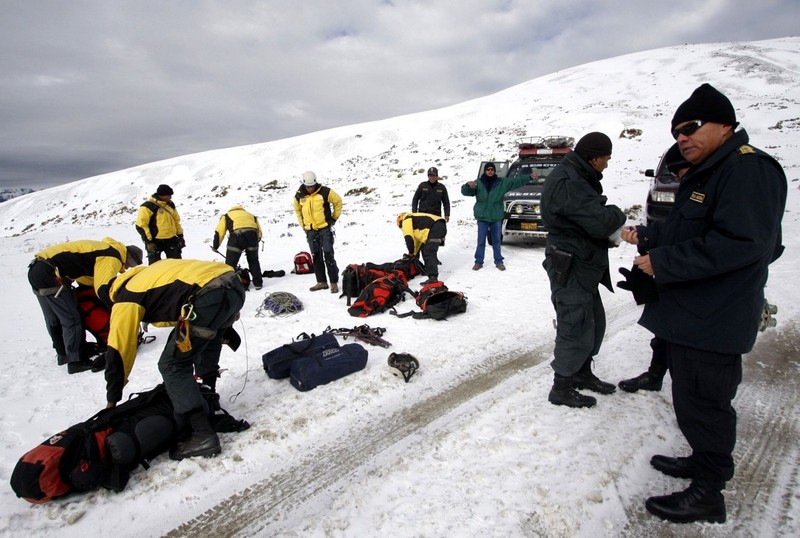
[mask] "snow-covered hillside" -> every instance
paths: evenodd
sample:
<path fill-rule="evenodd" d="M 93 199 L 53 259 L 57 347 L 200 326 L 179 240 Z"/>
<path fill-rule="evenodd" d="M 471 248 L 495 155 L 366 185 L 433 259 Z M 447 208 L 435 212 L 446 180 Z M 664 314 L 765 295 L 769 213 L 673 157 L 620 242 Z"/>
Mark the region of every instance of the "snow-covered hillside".
<path fill-rule="evenodd" d="M 800 249 L 800 37 L 757 42 L 684 45 L 613 58 L 565 70 L 456 106 L 375 122 L 344 127 L 273 142 L 178 157 L 35 192 L 0 204 L 0 265 L 9 282 L 0 316 L 5 355 L 0 377 L 0 480 L 7 483 L 18 457 L 55 431 L 92 415 L 104 404 L 104 383 L 99 373 L 70 376 L 56 366 L 38 306 L 26 283 L 26 265 L 37 250 L 60 241 L 108 236 L 138 245 L 133 223 L 138 206 L 161 182 L 171 185 L 186 228 L 187 258 L 216 259 L 209 247 L 219 213 L 239 203 L 258 216 L 265 230 L 262 268 L 290 270 L 294 253 L 308 249 L 291 207 L 301 172 L 309 170 L 344 197 L 344 211 L 336 227 L 336 254 L 341 269 L 349 263 L 394 261 L 405 251 L 393 217 L 410 208 L 412 194 L 428 166 L 437 166 L 454 204 L 439 278 L 469 297 L 468 313 L 444 322 L 402 319 L 384 314 L 365 320 L 348 317 L 343 300 L 324 292 L 308 293 L 313 277 L 293 275 L 266 280 L 263 292 L 290 291 L 303 300 L 305 311 L 287 318 L 264 318 L 254 315 L 265 294 L 251 291 L 242 313 L 243 350 L 223 353 L 222 403 L 231 413 L 254 423 L 248 432 L 223 436 L 223 453 L 215 459 L 177 462 L 158 457 L 149 470 L 138 469 L 122 494 L 100 491 L 36 507 L 16 498 L 8 487 L 0 489 L 0 534 L 12 536 L 140 536 L 482 536 L 797 535 L 800 531 L 796 405 L 798 400 L 798 261 Z M 759 345 L 783 351 L 779 357 L 757 348 L 748 364 L 738 403 L 741 422 L 737 477 L 728 487 L 729 519 L 725 525 L 691 525 L 680 529 L 654 519 L 643 510 L 645 497 L 683 488 L 682 483 L 653 471 L 647 462 L 653 453 L 682 453 L 687 448 L 673 418 L 669 383 L 661 393 L 602 396 L 593 410 L 569 410 L 547 404 L 554 317 L 539 247 L 503 245 L 509 271 L 471 271 L 476 234 L 471 199 L 460 196 L 460 184 L 475 177 L 480 160 L 514 158 L 514 138 L 538 135 L 580 135 L 598 129 L 614 140 L 614 153 L 603 182 L 608 200 L 635 215 L 645 198 L 649 180 L 643 174 L 672 142 L 668 124 L 676 107 L 703 81 L 728 94 L 752 143 L 779 158 L 791 183 L 784 223 L 785 256 L 773 265 L 766 295 L 780 307 L 778 328 L 760 336 Z M 372 347 L 365 371 L 305 394 L 265 376 L 260 355 L 301 333 L 364 323 L 387 328 L 388 350 Z M 608 334 L 595 371 L 613 382 L 642 372 L 649 360 L 648 333 L 636 325 L 639 311 L 627 292 L 603 293 L 609 320 Z M 126 393 L 151 387 L 161 380 L 155 365 L 167 332 L 157 329 L 157 344 L 141 350 Z M 390 351 L 407 351 L 421 359 L 421 369 L 408 385 L 392 375 L 385 362 Z M 626 245 L 611 252 L 612 271 L 629 266 L 636 250 Z M 781 428 L 772 444 L 764 415 L 776 414 Z M 775 462 L 770 468 L 755 467 L 756 459 Z"/>

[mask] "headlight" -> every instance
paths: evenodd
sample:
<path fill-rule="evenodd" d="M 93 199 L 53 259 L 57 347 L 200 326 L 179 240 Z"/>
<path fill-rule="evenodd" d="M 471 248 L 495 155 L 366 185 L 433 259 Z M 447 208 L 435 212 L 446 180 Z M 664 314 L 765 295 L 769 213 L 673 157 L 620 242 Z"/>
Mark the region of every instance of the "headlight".
<path fill-rule="evenodd" d="M 654 202 L 663 203 L 675 203 L 675 192 L 653 191 L 651 193 L 651 197 Z"/>
<path fill-rule="evenodd" d="M 524 212 L 523 207 L 521 204 L 518 204 L 514 206 L 514 212 L 517 214 L 521 214 Z"/>

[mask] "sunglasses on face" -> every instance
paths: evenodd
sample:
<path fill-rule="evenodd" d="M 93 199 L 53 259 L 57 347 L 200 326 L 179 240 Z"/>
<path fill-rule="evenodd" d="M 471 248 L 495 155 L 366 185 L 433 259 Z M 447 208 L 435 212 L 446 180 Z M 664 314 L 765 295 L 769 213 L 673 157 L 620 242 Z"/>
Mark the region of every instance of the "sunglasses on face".
<path fill-rule="evenodd" d="M 486 168 L 485 171 L 488 172 L 493 172 L 496 170 L 493 168 Z"/>
<path fill-rule="evenodd" d="M 677 140 L 678 136 L 682 134 L 686 136 L 690 136 L 693 134 L 707 122 L 700 120 L 694 120 L 678 128 L 672 130 L 672 136 Z"/>

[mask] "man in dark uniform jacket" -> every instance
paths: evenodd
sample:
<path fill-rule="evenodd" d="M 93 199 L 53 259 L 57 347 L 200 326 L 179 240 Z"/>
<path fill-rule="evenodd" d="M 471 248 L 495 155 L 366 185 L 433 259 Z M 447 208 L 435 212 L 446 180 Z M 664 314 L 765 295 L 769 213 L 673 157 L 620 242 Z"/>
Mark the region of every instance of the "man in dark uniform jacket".
<path fill-rule="evenodd" d="M 435 167 L 430 167 L 427 172 L 428 180 L 420 183 L 412 199 L 412 213 L 426 213 L 439 216 L 442 216 L 442 208 L 444 208 L 444 216 L 445 222 L 449 222 L 450 212 L 450 203 L 448 193 L 446 188 L 443 184 L 439 183 L 438 169 Z"/>
<path fill-rule="evenodd" d="M 648 275 L 654 276 L 659 300 L 646 304 L 639 323 L 665 342 L 677 422 L 691 449 L 689 457 L 652 456 L 651 465 L 669 476 L 691 479 L 691 485 L 683 491 L 647 499 L 646 508 L 655 515 L 674 522 L 725 522 L 726 508 L 722 490 L 734 474 L 733 451 L 736 439 L 736 413 L 731 404 L 742 378 L 742 355 L 753 348 L 764 303 L 763 289 L 767 281 L 769 264 L 782 254 L 781 225 L 787 193 L 786 177 L 780 165 L 771 156 L 751 146 L 745 130 L 735 131 L 737 124 L 734 108 L 726 96 L 705 83 L 677 108 L 670 127 L 682 154 L 692 165 L 681 182 L 674 207 L 666 221 L 623 231 L 622 238 L 647 253 L 634 258 L 634 263 Z"/>
<path fill-rule="evenodd" d="M 612 143 L 608 136 L 599 132 L 591 132 L 582 137 L 575 147 L 547 177 L 541 201 L 542 218 L 548 230 L 547 243 L 543 265 L 550 279 L 551 297 L 556 313 L 557 323 L 554 358 L 551 364 L 554 371 L 554 384 L 547 398 L 551 404 L 573 407 L 593 407 L 596 403 L 596 398 L 579 393 L 576 389 L 584 389 L 603 394 L 613 393 L 616 387 L 597 378 L 591 369 L 593 357 L 597 355 L 602 343 L 606 326 L 605 312 L 599 290 L 600 283 L 613 292 L 609 271 L 608 250 L 611 244 L 609 238 L 622 227 L 627 218 L 618 206 L 608 204 L 601 185 L 602 173 L 611 157 Z"/>

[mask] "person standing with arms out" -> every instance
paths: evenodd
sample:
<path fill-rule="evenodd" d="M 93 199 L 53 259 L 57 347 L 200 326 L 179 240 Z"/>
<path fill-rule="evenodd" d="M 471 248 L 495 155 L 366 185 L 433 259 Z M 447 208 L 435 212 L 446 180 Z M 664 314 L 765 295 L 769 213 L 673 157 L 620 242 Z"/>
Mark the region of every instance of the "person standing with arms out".
<path fill-rule="evenodd" d="M 225 263 L 236 269 L 244 249 L 255 289 L 260 290 L 264 284 L 259 259 L 258 247 L 262 237 L 262 231 L 257 218 L 238 205 L 233 207 L 221 217 L 212 239 L 212 251 L 217 252 L 226 234 L 229 234 L 226 250 Z"/>
<path fill-rule="evenodd" d="M 420 283 L 423 285 L 438 281 L 439 262 L 438 257 L 438 250 L 444 243 L 447 232 L 446 222 L 444 218 L 426 213 L 401 213 L 396 220 L 398 226 L 402 231 L 408 252 L 408 256 L 415 257 L 421 253 L 425 269 L 427 280 Z"/>
<path fill-rule="evenodd" d="M 551 404 L 573 407 L 593 407 L 596 403 L 596 398 L 579 393 L 576 389 L 586 389 L 602 394 L 610 394 L 616 390 L 615 385 L 601 381 L 592 371 L 591 362 L 600 350 L 606 327 L 605 311 L 598 288 L 600 283 L 613 292 L 609 271 L 608 250 L 611 243 L 610 239 L 626 222 L 625 214 L 615 205 L 607 205 L 607 197 L 602 195 L 602 172 L 607 168 L 612 152 L 612 143 L 608 136 L 599 132 L 591 132 L 582 137 L 577 143 L 573 152 L 568 153 L 546 178 L 541 201 L 542 219 L 548 230 L 547 242 L 543 266 L 550 280 L 551 296 L 557 319 L 554 359 L 551 364 L 554 371 L 554 383 L 548 397 Z"/>
<path fill-rule="evenodd" d="M 179 214 L 172 199 L 174 192 L 170 186 L 162 184 L 152 196 L 140 206 L 135 226 L 145 245 L 149 264 L 153 264 L 161 259 L 161 252 L 165 253 L 167 258 L 180 259 L 182 250 L 185 246 L 185 242 Z"/>
<path fill-rule="evenodd" d="M 139 327 L 142 322 L 174 327 L 158 361 L 158 367 L 177 416 L 185 419 L 191 427 L 191 437 L 181 441 L 170 452 L 170 458 L 177 460 L 191 457 L 216 455 L 221 451 L 219 439 L 211 425 L 195 375 L 206 385 L 215 390 L 222 344 L 227 342 L 235 352 L 241 339 L 232 328 L 245 301 L 245 292 L 235 271 L 226 264 L 205 261 L 174 259 L 143 267 L 137 267 L 116 278 L 109 289 L 113 303 L 105 372 L 107 408 L 112 408 L 122 399 L 123 389 L 127 383 L 137 355 Z"/>
<path fill-rule="evenodd" d="M 294 208 L 301 228 L 305 231 L 312 258 L 317 283 L 311 287 L 309 291 L 316 291 L 329 288 L 326 270 L 331 283 L 330 287 L 331 293 L 338 293 L 338 268 L 334 255 L 334 239 L 333 226 L 341 215 L 342 205 L 342 199 L 337 193 L 328 187 L 320 185 L 314 172 L 308 171 L 302 174 L 302 183 L 295 195 L 294 202 Z"/>
<path fill-rule="evenodd" d="M 709 84 L 702 84 L 676 109 L 670 128 L 684 158 L 693 164 L 680 183 L 673 209 L 664 222 L 623 230 L 622 238 L 645 252 L 634 259 L 636 266 L 655 279 L 659 300 L 645 304 L 639 323 L 665 342 L 667 362 L 672 380 L 673 404 L 678 425 L 692 451 L 688 457 L 652 456 L 651 466 L 668 475 L 692 480 L 687 490 L 646 499 L 647 510 L 660 518 L 679 523 L 698 521 L 725 522 L 726 508 L 722 491 L 734 475 L 733 452 L 736 440 L 736 413 L 732 404 L 742 377 L 742 355 L 753 348 L 764 303 L 763 290 L 768 278 L 768 266 L 783 253 L 781 224 L 787 196 L 787 179 L 778 161 L 750 144 L 746 130 L 735 131 L 738 124 L 730 99 Z"/>
<path fill-rule="evenodd" d="M 497 178 L 495 164 L 490 162 L 486 164 L 482 175 L 475 181 L 469 181 L 461 186 L 461 193 L 466 196 L 475 196 L 476 200 L 473 210 L 478 226 L 477 246 L 475 252 L 475 262 L 472 269 L 477 270 L 483 268 L 487 235 L 490 235 L 493 250 L 494 264 L 498 270 L 505 271 L 504 259 L 502 255 L 501 245 L 502 222 L 505 215 L 503 197 L 507 192 L 522 186 L 528 183 L 529 177 L 505 178 Z"/>
<path fill-rule="evenodd" d="M 652 337 L 650 344 L 652 351 L 651 361 L 647 371 L 633 378 L 623 380 L 618 383 L 619 388 L 627 392 L 635 392 L 639 390 L 660 391 L 668 368 L 664 342 L 657 337 Z M 635 264 L 633 268 L 626 276 L 626 269 L 620 268 L 620 272 L 626 277 L 626 281 L 618 282 L 618 287 L 632 291 L 637 304 L 643 304 L 657 300 L 657 292 L 652 277 L 643 273 Z M 664 157 L 665 166 L 678 183 L 692 164 L 682 157 L 677 143 L 668 149 Z"/>
<path fill-rule="evenodd" d="M 83 286 L 91 286 L 106 308 L 111 309 L 112 303 L 108 293 L 111 280 L 124 270 L 142 263 L 143 252 L 140 248 L 132 245 L 126 246 L 111 238 L 105 238 L 101 241 L 81 240 L 57 244 L 38 252 L 28 267 L 28 280 L 40 305 L 53 346 L 56 351 L 59 365 L 67 364 L 69 375 L 92 369 L 93 361 L 81 359 L 81 349 L 85 341 L 85 333 L 80 309 L 72 288 L 73 281 Z"/>
<path fill-rule="evenodd" d="M 444 218 L 445 222 L 449 222 L 450 214 L 450 203 L 448 193 L 446 187 L 439 182 L 438 168 L 434 167 L 430 167 L 427 172 L 428 180 L 420 183 L 412 199 L 412 213 L 426 213 L 442 217 L 442 208 L 444 211 Z"/>

